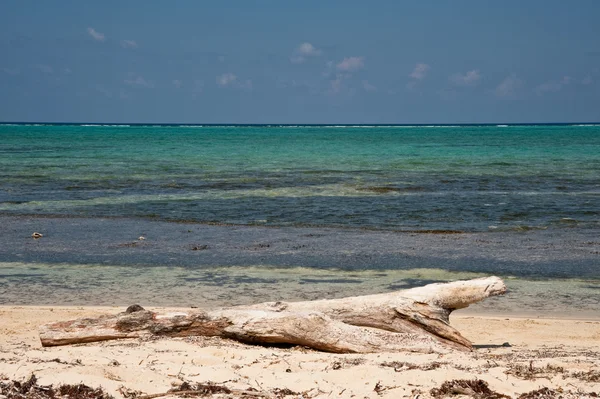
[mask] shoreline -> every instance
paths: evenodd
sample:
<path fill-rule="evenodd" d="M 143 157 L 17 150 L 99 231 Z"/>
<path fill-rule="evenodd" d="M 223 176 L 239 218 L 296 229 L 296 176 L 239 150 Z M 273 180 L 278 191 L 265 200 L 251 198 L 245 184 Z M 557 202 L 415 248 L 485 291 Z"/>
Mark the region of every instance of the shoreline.
<path fill-rule="evenodd" d="M 353 397 L 383 398 L 410 397 L 430 398 L 429 391 L 452 379 L 482 379 L 494 391 L 514 397 L 544 387 L 576 392 L 600 392 L 600 321 L 489 317 L 474 316 L 466 314 L 451 316 L 451 323 L 476 345 L 472 353 L 428 354 L 406 353 L 342 354 L 323 353 L 298 347 L 280 348 L 246 345 L 225 339 L 200 337 L 119 340 L 41 349 L 37 333 L 39 324 L 87 316 L 91 317 L 124 310 L 116 307 L 49 307 L 0 306 L 0 370 L 6 379 L 24 380 L 34 373 L 42 384 L 83 383 L 92 387 L 102 386 L 108 393 L 120 398 L 124 392 L 139 391 L 148 394 L 164 392 L 184 382 L 214 384 L 240 390 L 254 389 L 261 392 L 274 392 L 278 389 L 287 389 L 297 394 L 280 397 L 298 398 Z M 149 308 L 155 310 L 174 310 L 178 308 Z"/>
<path fill-rule="evenodd" d="M 267 392 L 273 398 L 431 398 L 430 392 L 448 380 L 483 380 L 492 390 L 513 397 L 542 388 L 575 392 L 573 398 L 586 398 L 580 392 L 600 392 L 600 319 L 598 289 L 596 245 L 584 244 L 590 239 L 580 232 L 565 230 L 558 235 L 541 232 L 473 234 L 413 234 L 409 233 L 338 231 L 334 229 L 244 227 L 191 225 L 152 221 L 70 218 L 0 218 L 6 228 L 6 246 L 0 249 L 0 360 L 0 378 L 23 381 L 35 374 L 41 384 L 81 384 L 103 388 L 118 399 L 135 392 L 146 394 L 163 393 L 184 383 L 211 383 L 234 390 Z M 377 293 L 445 280 L 478 277 L 484 275 L 503 274 L 510 292 L 452 314 L 450 323 L 475 344 L 474 352 L 441 355 L 412 353 L 328 354 L 299 347 L 281 348 L 249 346 L 225 339 L 201 337 L 120 340 L 42 349 L 37 331 L 39 324 L 121 312 L 135 302 L 150 310 L 174 310 L 196 306 L 206 308 L 281 300 L 289 301 Z M 555 266 L 559 276 L 526 280 Z M 579 279 L 564 279 L 560 273 L 583 274 Z M 45 237 L 35 241 L 30 234 L 41 230 Z M 513 270 L 521 273 L 520 278 L 510 277 Z M 284 396 L 275 392 L 294 392 Z"/>
<path fill-rule="evenodd" d="M 135 303 L 145 306 L 214 308 L 277 301 L 301 301 L 391 292 L 434 283 L 485 277 L 491 274 L 460 272 L 452 272 L 444 269 L 370 270 L 345 271 L 299 267 L 272 267 L 268 265 L 193 268 L 177 266 L 114 266 L 103 264 L 70 264 L 14 263 L 0 262 L 0 305 L 27 306 L 127 306 Z M 492 298 L 461 311 L 470 315 L 543 318 L 596 319 L 600 318 L 597 282 L 586 280 L 532 280 L 503 277 L 509 291 L 504 296 Z"/>

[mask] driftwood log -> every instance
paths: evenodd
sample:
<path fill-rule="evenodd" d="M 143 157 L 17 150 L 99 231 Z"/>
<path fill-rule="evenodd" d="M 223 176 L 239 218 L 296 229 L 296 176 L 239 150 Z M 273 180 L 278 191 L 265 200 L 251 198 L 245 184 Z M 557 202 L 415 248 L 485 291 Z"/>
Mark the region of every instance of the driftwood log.
<path fill-rule="evenodd" d="M 42 346 L 55 346 L 117 339 L 156 336 L 182 337 L 187 336 L 218 336 L 256 344 L 284 344 L 301 345 L 324 351 L 342 353 L 359 353 L 391 351 L 434 352 L 447 352 L 451 350 L 472 350 L 472 344 L 449 324 L 449 316 L 452 311 L 463 308 L 491 296 L 501 295 L 507 291 L 502 280 L 498 276 L 426 286 L 383 294 L 301 302 L 270 302 L 248 306 L 240 306 L 206 311 L 195 309 L 191 311 L 160 314 L 146 310 L 137 305 L 130 306 L 125 312 L 114 315 L 80 319 L 43 325 L 39 328 Z"/>

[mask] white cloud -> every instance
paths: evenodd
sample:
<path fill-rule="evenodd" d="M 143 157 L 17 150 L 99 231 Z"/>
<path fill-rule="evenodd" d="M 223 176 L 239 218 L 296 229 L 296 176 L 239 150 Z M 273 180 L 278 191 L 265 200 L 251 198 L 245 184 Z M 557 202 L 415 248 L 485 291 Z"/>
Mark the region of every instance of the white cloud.
<path fill-rule="evenodd" d="M 511 96 L 521 87 L 523 82 L 519 79 L 517 77 L 515 74 L 511 74 L 504 79 L 496 88 L 493 92 L 499 97 L 506 97 Z"/>
<path fill-rule="evenodd" d="M 340 62 L 335 66 L 338 71 L 353 72 L 362 69 L 364 66 L 364 57 L 346 57 Z"/>
<path fill-rule="evenodd" d="M 302 55 L 305 56 L 317 56 L 321 55 L 322 51 L 314 47 L 311 43 L 305 42 L 306 43 L 302 43 L 297 49 L 297 52 Z"/>
<path fill-rule="evenodd" d="M 216 79 L 217 84 L 222 87 L 228 86 L 236 82 L 237 78 L 236 74 L 230 73 L 224 73 L 224 74 L 217 76 Z"/>
<path fill-rule="evenodd" d="M 573 79 L 569 76 L 565 76 L 559 81 L 551 81 L 541 84 L 534 89 L 537 94 L 541 96 L 547 93 L 561 91 L 563 87 L 570 84 Z"/>
<path fill-rule="evenodd" d="M 458 73 L 451 76 L 450 80 L 454 85 L 459 86 L 475 86 L 480 81 L 481 77 L 479 70 L 472 70 L 467 72 L 463 75 Z"/>
<path fill-rule="evenodd" d="M 176 79 L 172 81 L 172 84 L 177 88 L 181 88 L 183 84 L 184 83 L 180 80 Z"/>
<path fill-rule="evenodd" d="M 124 48 L 137 48 L 138 46 L 137 42 L 133 40 L 122 40 L 121 42 L 121 46 Z"/>
<path fill-rule="evenodd" d="M 47 65 L 39 64 L 41 65 L 37 65 L 37 69 L 46 74 L 50 74 L 54 73 L 54 70 L 51 66 Z"/>
<path fill-rule="evenodd" d="M 557 92 L 561 90 L 562 86 L 562 84 L 558 82 L 548 82 L 541 84 L 535 88 L 535 92 L 539 95 L 542 95 L 549 92 Z"/>
<path fill-rule="evenodd" d="M 141 76 L 133 76 L 128 79 L 125 79 L 124 82 L 128 85 L 136 87 L 145 88 L 153 88 L 154 86 L 153 84 L 147 81 Z"/>
<path fill-rule="evenodd" d="M 587 75 L 582 81 L 581 83 L 585 85 L 589 85 L 593 83 L 593 79 L 592 79 L 591 75 Z"/>
<path fill-rule="evenodd" d="M 376 91 L 377 89 L 377 87 L 373 85 L 366 80 L 363 80 L 362 84 L 364 90 L 369 92 Z"/>
<path fill-rule="evenodd" d="M 239 80 L 235 74 L 231 73 L 224 73 L 224 74 L 217 76 L 216 79 L 217 84 L 221 87 L 231 87 L 239 89 L 249 90 L 253 90 L 253 85 L 252 80 L 248 79 L 244 81 Z"/>
<path fill-rule="evenodd" d="M 333 61 L 328 61 L 326 64 L 327 70 L 323 72 L 323 76 L 329 79 L 329 88 L 327 91 L 328 94 L 337 94 L 341 92 L 352 95 L 356 93 L 356 87 L 349 86 L 345 83 L 352 78 L 354 72 L 364 68 L 364 57 L 347 57 L 335 65 Z M 372 85 L 365 79 L 362 83 L 362 88 L 366 91 L 372 91 L 376 90 L 376 87 Z"/>
<path fill-rule="evenodd" d="M 294 54 L 290 58 L 291 63 L 301 63 L 305 61 L 309 57 L 316 57 L 321 55 L 322 51 L 316 48 L 310 43 L 304 42 L 295 49 Z"/>
<path fill-rule="evenodd" d="M 94 40 L 102 42 L 105 41 L 105 36 L 104 34 L 97 31 L 93 28 L 92 27 L 88 27 L 87 31 L 88 33 Z"/>
<path fill-rule="evenodd" d="M 427 75 L 428 71 L 432 68 L 428 64 L 422 63 L 416 63 L 414 70 L 408 75 L 412 79 L 407 83 L 407 88 L 411 90 L 414 89 L 418 82 L 423 80 Z"/>
<path fill-rule="evenodd" d="M 429 65 L 424 63 L 417 63 L 412 73 L 408 76 L 412 78 L 412 79 L 421 80 L 425 78 L 427 74 L 427 72 L 431 69 Z"/>

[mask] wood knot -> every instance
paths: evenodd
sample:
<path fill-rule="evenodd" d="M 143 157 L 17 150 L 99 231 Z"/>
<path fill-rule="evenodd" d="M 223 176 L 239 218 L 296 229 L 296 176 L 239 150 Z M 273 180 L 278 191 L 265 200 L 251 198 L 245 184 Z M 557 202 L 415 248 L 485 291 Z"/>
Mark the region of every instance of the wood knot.
<path fill-rule="evenodd" d="M 126 313 L 128 314 L 145 310 L 143 307 L 137 304 L 135 304 L 128 307 L 125 312 Z"/>

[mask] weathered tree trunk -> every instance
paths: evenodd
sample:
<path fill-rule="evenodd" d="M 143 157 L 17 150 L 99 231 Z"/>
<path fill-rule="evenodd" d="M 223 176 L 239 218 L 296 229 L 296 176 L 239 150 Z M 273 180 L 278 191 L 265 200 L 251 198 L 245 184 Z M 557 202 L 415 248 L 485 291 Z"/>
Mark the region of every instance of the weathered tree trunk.
<path fill-rule="evenodd" d="M 502 280 L 497 277 L 485 278 L 441 284 L 432 284 L 422 287 L 382 294 L 335 299 L 300 302 L 270 302 L 248 306 L 242 306 L 206 311 L 198 310 L 165 314 L 158 314 L 133 305 L 126 312 L 92 319 L 81 319 L 44 325 L 40 327 L 40 336 L 43 347 L 157 335 L 176 337 L 187 336 L 217 336 L 235 339 L 244 342 L 262 344 L 291 344 L 302 345 L 325 351 L 343 353 L 359 353 L 387 351 L 444 352 L 453 349 L 468 350 L 472 348 L 471 343 L 449 324 L 449 316 L 451 312 L 490 297 L 506 293 L 506 288 Z"/>

